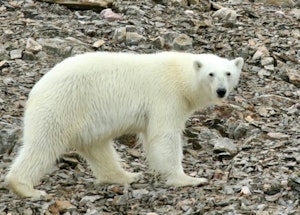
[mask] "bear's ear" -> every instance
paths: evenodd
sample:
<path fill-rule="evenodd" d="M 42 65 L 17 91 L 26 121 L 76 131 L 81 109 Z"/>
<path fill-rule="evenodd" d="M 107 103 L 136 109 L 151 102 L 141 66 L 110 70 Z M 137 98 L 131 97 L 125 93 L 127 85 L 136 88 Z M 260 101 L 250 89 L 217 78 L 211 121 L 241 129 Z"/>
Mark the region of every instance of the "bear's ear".
<path fill-rule="evenodd" d="M 203 65 L 202 64 L 200 61 L 196 60 L 193 62 L 194 69 L 197 71 L 199 71 Z"/>
<path fill-rule="evenodd" d="M 244 62 L 243 58 L 239 57 L 233 60 L 233 61 L 236 67 L 240 70 L 241 70 L 244 64 Z"/>

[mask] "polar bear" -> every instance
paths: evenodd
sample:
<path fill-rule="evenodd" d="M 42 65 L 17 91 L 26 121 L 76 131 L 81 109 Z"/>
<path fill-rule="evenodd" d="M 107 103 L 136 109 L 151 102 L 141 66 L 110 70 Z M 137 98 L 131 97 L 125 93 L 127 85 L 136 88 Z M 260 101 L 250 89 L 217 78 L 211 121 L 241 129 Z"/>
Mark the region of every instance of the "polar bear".
<path fill-rule="evenodd" d="M 34 189 L 34 185 L 49 171 L 61 154 L 70 148 L 75 148 L 80 155 L 85 158 L 97 179 L 100 183 L 129 184 L 137 180 L 141 174 L 127 172 L 120 165 L 118 156 L 112 145 L 113 138 L 129 133 L 142 133 L 145 138 L 144 146 L 150 168 L 159 174 L 165 179 L 165 183 L 170 186 L 188 186 L 203 185 L 207 183 L 208 179 L 191 177 L 185 174 L 181 162 L 183 157 L 181 136 L 187 119 L 197 109 L 218 103 L 227 97 L 229 93 L 238 83 L 241 70 L 244 63 L 242 58 L 229 60 L 210 54 L 196 54 L 172 52 L 165 52 L 153 54 L 142 54 L 95 52 L 70 57 L 58 64 L 52 69 L 33 87 L 26 105 L 24 124 L 23 144 L 6 177 L 6 181 L 10 189 L 21 196 L 38 198 L 47 193 Z"/>

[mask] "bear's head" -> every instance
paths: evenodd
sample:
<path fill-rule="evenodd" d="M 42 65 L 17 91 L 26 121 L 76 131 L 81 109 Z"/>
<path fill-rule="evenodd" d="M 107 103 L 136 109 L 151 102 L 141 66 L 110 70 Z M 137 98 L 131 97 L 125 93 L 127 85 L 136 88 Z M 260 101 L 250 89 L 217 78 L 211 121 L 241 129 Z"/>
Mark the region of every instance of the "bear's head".
<path fill-rule="evenodd" d="M 223 58 L 210 54 L 200 54 L 198 58 L 194 60 L 194 69 L 196 70 L 197 78 L 200 84 L 206 89 L 210 91 L 212 97 L 211 99 L 215 101 L 219 101 L 225 99 L 233 89 L 238 83 L 240 75 L 244 62 L 243 58 L 240 57 L 233 60 L 230 60 Z"/>

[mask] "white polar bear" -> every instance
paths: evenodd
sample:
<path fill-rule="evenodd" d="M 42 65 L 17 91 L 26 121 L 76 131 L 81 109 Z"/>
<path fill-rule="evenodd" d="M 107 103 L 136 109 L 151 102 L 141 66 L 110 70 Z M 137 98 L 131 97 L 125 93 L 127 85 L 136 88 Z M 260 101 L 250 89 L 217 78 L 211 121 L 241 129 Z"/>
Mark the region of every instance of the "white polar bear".
<path fill-rule="evenodd" d="M 167 185 L 182 186 L 207 184 L 207 179 L 190 177 L 184 173 L 181 161 L 183 157 L 182 150 L 181 136 L 186 120 L 193 111 L 222 101 L 237 84 L 244 61 L 241 57 L 231 61 L 211 54 L 196 54 L 169 52 L 165 52 L 154 54 L 139 54 L 94 52 L 71 57 L 58 64 L 41 79 L 33 88 L 29 96 L 24 117 L 24 143 L 10 169 L 6 177 L 7 183 L 11 190 L 23 197 L 39 197 L 47 193 L 32 188 L 38 183 L 42 176 L 48 172 L 63 152 L 70 148 L 75 148 L 81 156 L 86 159 L 97 179 L 101 183 L 129 184 L 138 179 L 140 173 L 129 173 L 122 168 L 118 160 L 118 156 L 111 143 L 113 138 L 129 133 L 142 133 L 145 138 L 144 144 L 150 168 L 162 175 Z"/>

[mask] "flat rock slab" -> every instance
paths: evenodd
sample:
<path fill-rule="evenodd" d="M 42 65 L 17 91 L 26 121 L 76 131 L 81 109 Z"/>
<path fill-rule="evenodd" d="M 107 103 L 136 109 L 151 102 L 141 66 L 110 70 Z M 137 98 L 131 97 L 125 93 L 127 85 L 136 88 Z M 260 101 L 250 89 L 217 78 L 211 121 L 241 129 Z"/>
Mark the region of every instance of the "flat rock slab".
<path fill-rule="evenodd" d="M 233 142 L 231 139 L 227 138 L 217 138 L 217 139 L 210 140 L 214 146 L 213 152 L 218 154 L 219 153 L 225 152 L 230 153 L 228 154 L 232 156 L 234 155 L 238 152 L 238 148 L 237 147 Z"/>
<path fill-rule="evenodd" d="M 67 7 L 81 9 L 97 9 L 101 10 L 101 9 L 109 7 L 112 4 L 113 0 L 39 0 L 42 1 L 51 3 L 55 3 L 67 6 Z"/>

